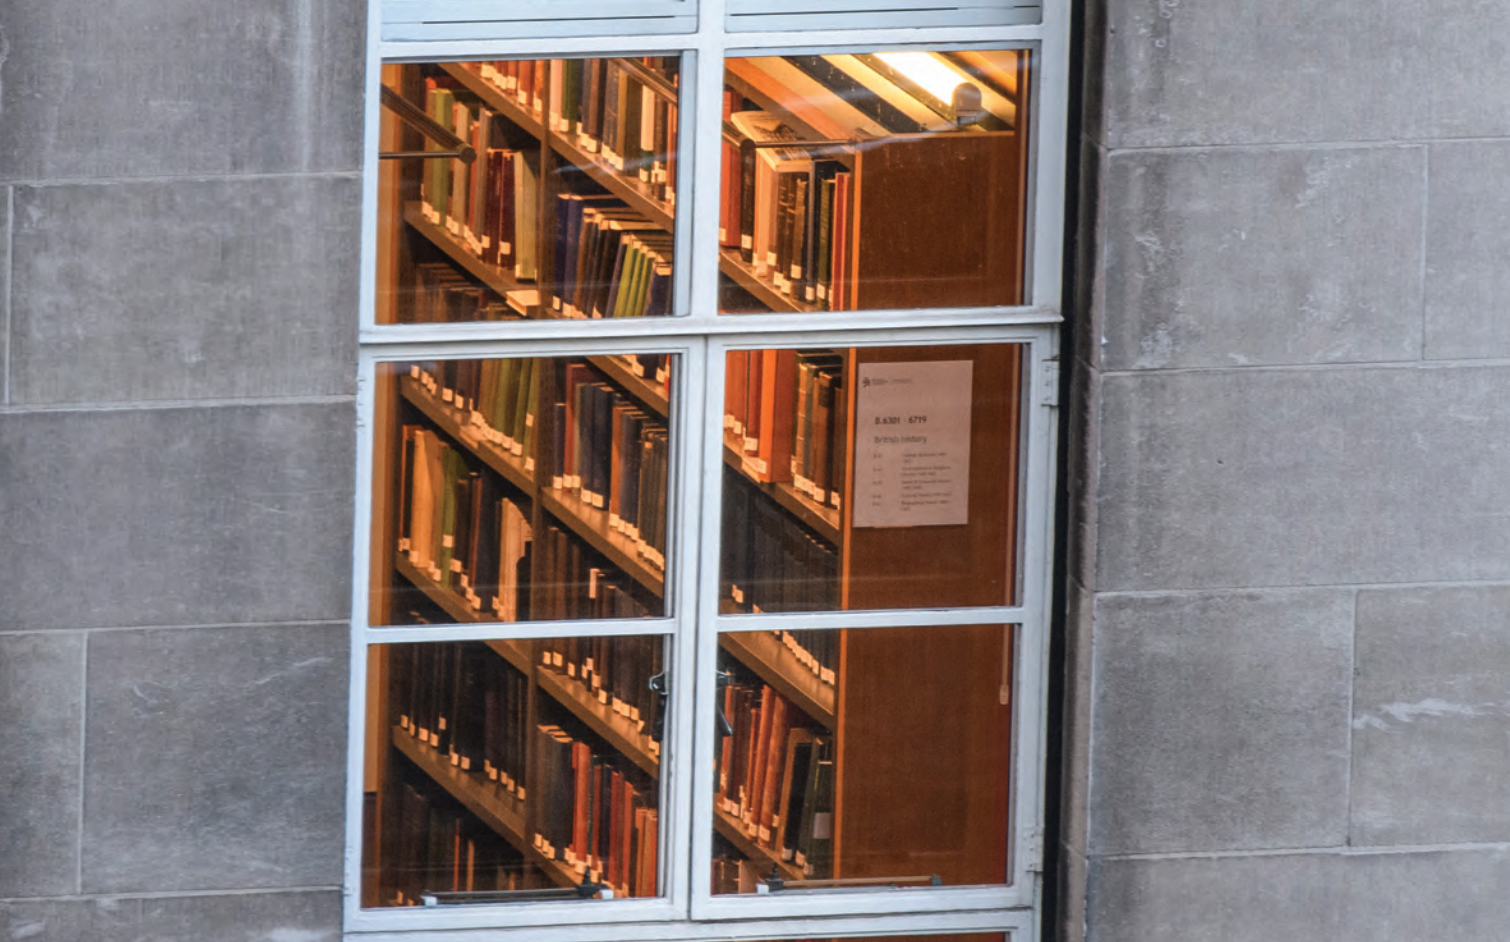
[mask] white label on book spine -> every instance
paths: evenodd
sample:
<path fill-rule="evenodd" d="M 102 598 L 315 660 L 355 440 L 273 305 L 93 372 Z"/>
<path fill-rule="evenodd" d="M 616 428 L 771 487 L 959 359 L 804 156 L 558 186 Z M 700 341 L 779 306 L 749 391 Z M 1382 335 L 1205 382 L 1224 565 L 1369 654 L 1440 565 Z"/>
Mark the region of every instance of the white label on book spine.
<path fill-rule="evenodd" d="M 854 527 L 895 527 L 967 525 L 973 361 L 965 361 L 873 363 L 859 365 L 856 409 L 855 484 L 857 502 L 853 510 Z"/>

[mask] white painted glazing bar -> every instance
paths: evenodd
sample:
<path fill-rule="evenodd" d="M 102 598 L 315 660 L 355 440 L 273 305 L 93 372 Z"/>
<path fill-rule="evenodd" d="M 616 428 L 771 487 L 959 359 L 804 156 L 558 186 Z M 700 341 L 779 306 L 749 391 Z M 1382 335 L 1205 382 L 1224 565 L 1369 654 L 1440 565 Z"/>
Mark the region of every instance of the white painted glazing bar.
<path fill-rule="evenodd" d="M 790 613 L 759 613 L 716 616 L 714 623 L 718 632 L 738 632 L 857 629 L 965 625 L 1020 624 L 1035 620 L 1038 611 L 1020 607 L 994 607 L 990 608 L 961 608 Z"/>
<path fill-rule="evenodd" d="M 700 925 L 693 923 L 604 924 L 592 926 L 548 925 L 521 930 L 516 928 L 480 929 L 432 929 L 426 932 L 395 931 L 393 926 L 363 926 L 357 929 L 365 942 L 729 942 L 736 939 L 826 938 L 835 936 L 890 935 L 942 935 L 976 932 L 998 932 L 1010 935 L 1010 942 L 1034 942 L 1034 914 L 1028 909 L 982 909 L 953 913 L 931 913 L 892 917 L 881 921 L 869 916 L 831 918 L 774 919 L 750 924 Z"/>
<path fill-rule="evenodd" d="M 599 320 L 534 320 L 502 323 L 486 321 L 436 324 L 381 325 L 361 332 L 361 342 L 368 347 L 494 340 L 502 342 L 533 341 L 549 338 L 578 339 L 583 343 L 612 338 L 679 338 L 686 340 L 705 335 L 834 333 L 838 331 L 871 333 L 877 331 L 915 329 L 921 325 L 933 327 L 984 327 L 1059 324 L 1061 315 L 1049 308 L 961 308 L 882 311 L 851 311 L 814 314 L 754 314 L 724 315 L 711 322 L 690 323 L 694 318 L 618 318 Z"/>
<path fill-rule="evenodd" d="M 473 624 L 371 627 L 362 634 L 362 642 L 370 645 L 422 642 L 439 642 L 489 640 L 527 640 L 566 637 L 604 637 L 649 635 L 670 636 L 677 633 L 678 625 L 676 619 L 660 618 L 656 619 L 640 619 L 544 622 L 492 622 Z"/>

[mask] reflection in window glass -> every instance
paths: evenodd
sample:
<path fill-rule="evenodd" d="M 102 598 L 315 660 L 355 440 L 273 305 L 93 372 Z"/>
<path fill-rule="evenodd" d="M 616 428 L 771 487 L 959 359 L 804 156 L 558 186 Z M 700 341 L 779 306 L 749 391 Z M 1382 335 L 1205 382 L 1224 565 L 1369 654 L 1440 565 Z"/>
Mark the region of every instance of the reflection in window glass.
<path fill-rule="evenodd" d="M 629 618 L 662 615 L 667 558 L 668 478 L 672 444 L 667 420 L 672 366 L 669 356 L 647 354 L 609 357 L 422 361 L 380 367 L 381 416 L 375 459 L 373 624 L 419 624 Z"/>
<path fill-rule="evenodd" d="M 378 321 L 384 323 L 663 316 L 671 312 L 672 243 L 678 126 L 677 57 L 479 61 L 384 66 L 381 137 L 384 159 L 379 178 Z"/>
<path fill-rule="evenodd" d="M 505 641 L 378 645 L 369 658 L 369 729 L 363 857 L 365 907 L 425 905 L 427 898 L 444 905 L 558 897 L 571 900 L 582 882 L 597 884 L 595 895 L 657 896 L 661 703 L 648 681 L 663 669 L 663 639 L 654 635 Z"/>
<path fill-rule="evenodd" d="M 1019 434 L 1022 407 L 1021 346 L 1005 344 L 962 346 L 733 351 L 726 356 L 721 556 L 721 605 L 726 612 L 791 612 L 1012 604 L 1015 594 Z"/>
<path fill-rule="evenodd" d="M 859 310 L 1022 304 L 1023 292 L 1029 54 L 1022 50 L 938 52 L 918 51 L 751 57 L 728 60 L 725 77 L 720 232 L 721 307 L 727 313 Z"/>
<path fill-rule="evenodd" d="M 742 632 L 720 634 L 721 708 L 731 732 L 721 738 L 715 793 L 714 893 L 813 891 L 837 885 L 828 881 L 870 881 L 884 887 L 1004 883 L 1007 871 L 1013 633 L 1003 625 L 817 631 Z"/>

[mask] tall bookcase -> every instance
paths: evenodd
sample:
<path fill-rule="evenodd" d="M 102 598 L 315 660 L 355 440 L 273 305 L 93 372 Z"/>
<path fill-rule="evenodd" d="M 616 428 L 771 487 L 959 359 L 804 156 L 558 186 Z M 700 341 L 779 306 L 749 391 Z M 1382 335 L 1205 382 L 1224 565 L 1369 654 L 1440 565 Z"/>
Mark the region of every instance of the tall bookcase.
<path fill-rule="evenodd" d="M 842 348 L 820 351 L 831 374 L 826 487 L 799 480 L 789 459 L 801 421 L 795 377 L 778 371 L 783 390 L 766 390 L 766 443 L 751 450 L 736 422 L 725 427 L 725 505 L 755 507 L 807 554 L 778 576 L 769 557 L 751 562 L 765 581 L 813 583 L 766 611 L 906 609 L 1010 604 L 1016 595 L 1019 448 L 1023 403 L 1022 348 L 1000 345 Z M 790 815 L 794 794 L 829 818 L 824 854 L 784 853 L 781 840 L 734 802 L 714 807 L 715 861 L 743 863 L 739 877 L 885 878 L 936 874 L 946 885 L 1003 881 L 1006 874 L 1012 633 L 1006 625 L 850 630 L 807 640 L 786 632 L 726 632 L 718 638 L 724 665 L 737 685 L 782 700 L 789 725 L 824 743 L 834 776 L 820 794 L 782 783 L 776 819 Z M 554 408 L 584 377 L 655 427 L 668 428 L 679 364 L 649 357 L 536 358 L 514 406 L 530 433 L 500 440 L 520 425 L 479 406 L 479 377 L 428 361 L 386 373 L 376 393 L 372 624 L 479 623 L 499 617 L 469 595 L 479 576 L 447 585 L 410 556 L 412 438 L 419 429 L 445 446 L 494 499 L 511 501 L 532 534 L 532 553 L 519 561 L 517 609 L 548 618 L 602 616 L 570 601 L 588 571 L 613 584 L 635 614 L 663 613 L 667 567 L 642 525 L 636 534 L 562 484 L 559 442 L 573 433 Z M 426 202 L 426 167 L 447 157 L 386 162 L 379 185 L 379 322 L 402 323 L 448 308 L 419 301 L 426 278 L 465 298 L 465 320 L 571 317 L 577 273 L 564 270 L 563 194 L 602 196 L 663 237 L 672 234 L 675 203 L 667 154 L 640 154 L 648 180 L 558 119 L 561 61 L 535 63 L 524 99 L 493 64 L 386 65 L 383 84 L 422 111 L 429 79 L 491 119 L 490 141 L 537 162 L 539 183 L 514 218 L 533 230 L 534 263 L 524 267 L 487 260 L 475 234 L 441 223 Z M 771 112 L 851 174 L 853 199 L 844 246 L 847 309 L 1010 304 L 1021 302 L 1023 153 L 1018 128 L 915 135 L 867 148 L 810 97 L 752 61 L 730 60 L 727 83 L 740 108 Z M 422 680 L 400 647 L 374 649 L 366 767 L 371 835 L 365 845 L 364 906 L 414 902 L 417 890 L 570 888 L 594 874 L 538 840 L 564 811 L 546 797 L 553 783 L 538 752 L 526 747 L 513 775 L 494 776 L 424 736 L 410 706 Z M 968 527 L 874 528 L 855 526 L 856 375 L 866 364 L 968 360 L 972 375 Z M 641 689 L 606 689 L 588 646 L 565 640 L 457 642 L 457 662 L 479 655 L 514 684 L 525 742 L 543 727 L 556 728 L 620 769 L 652 807 L 661 770 L 654 699 L 642 686 L 667 657 L 657 636 L 636 657 L 662 659 L 622 673 Z M 720 250 L 721 302 L 727 310 L 818 313 L 821 308 L 726 247 Z M 616 75 L 675 114 L 676 79 L 664 63 L 615 58 Z M 438 145 L 412 125 L 392 119 L 380 134 L 385 152 L 417 154 Z M 416 841 L 412 794 L 418 792 L 449 838 Z M 921 215 L 911 193 L 922 172 L 948 197 Z M 471 708 L 459 667 L 436 696 L 456 711 Z M 768 737 L 750 746 L 769 762 L 788 762 L 788 750 Z M 636 880 L 606 878 L 619 894 L 655 891 L 640 869 Z M 725 613 L 753 609 L 728 578 Z M 755 522 L 725 517 L 725 542 Z M 468 883 L 459 874 L 486 858 L 489 871 Z M 951 796 L 936 787 L 946 779 L 963 783 Z M 802 568 L 816 558 L 832 560 L 831 568 Z M 1003 86 L 1023 89 L 1021 73 Z"/>

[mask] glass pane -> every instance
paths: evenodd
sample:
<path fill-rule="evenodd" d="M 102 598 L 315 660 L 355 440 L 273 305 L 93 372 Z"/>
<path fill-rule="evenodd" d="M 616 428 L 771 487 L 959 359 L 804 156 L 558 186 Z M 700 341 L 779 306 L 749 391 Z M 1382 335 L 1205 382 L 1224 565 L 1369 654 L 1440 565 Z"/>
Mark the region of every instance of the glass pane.
<path fill-rule="evenodd" d="M 971 933 L 969 934 L 914 936 L 891 936 L 885 937 L 865 936 L 866 942 L 1008 942 L 1009 935 L 1001 933 Z M 841 939 L 817 939 L 785 940 L 785 942 L 845 942 Z"/>
<path fill-rule="evenodd" d="M 733 351 L 726 358 L 721 566 L 722 606 L 726 612 L 785 612 L 1004 605 L 1015 601 L 1019 458 L 1023 396 L 1021 344 L 985 344 L 968 346 Z"/>
<path fill-rule="evenodd" d="M 720 231 L 721 309 L 727 313 L 894 309 L 1022 304 L 1024 299 L 1029 52 L 1009 50 L 932 52 L 920 51 L 751 57 L 727 60 L 725 78 Z"/>
<path fill-rule="evenodd" d="M 648 680 L 663 669 L 664 639 L 655 635 L 623 637 L 379 645 L 369 651 L 367 756 L 364 768 L 363 907 L 420 906 L 427 894 L 446 904 L 547 898 L 587 881 L 600 884 L 615 897 L 658 895 L 659 703 Z"/>
<path fill-rule="evenodd" d="M 962 626 L 720 634 L 721 708 L 733 733 L 721 738 L 716 782 L 713 893 L 812 892 L 836 886 L 916 887 L 1004 883 L 1007 879 L 1013 629 L 1001 626 Z"/>
<path fill-rule="evenodd" d="M 667 421 L 672 364 L 669 355 L 639 355 L 604 357 L 426 361 L 380 365 L 377 399 L 371 623 L 381 625 L 646 617 L 663 615 L 668 518 L 667 481 L 673 446 Z"/>
<path fill-rule="evenodd" d="M 377 322 L 398 323 L 668 315 L 671 311 L 672 242 L 678 126 L 677 57 L 451 62 L 384 66 L 379 189 Z"/>

